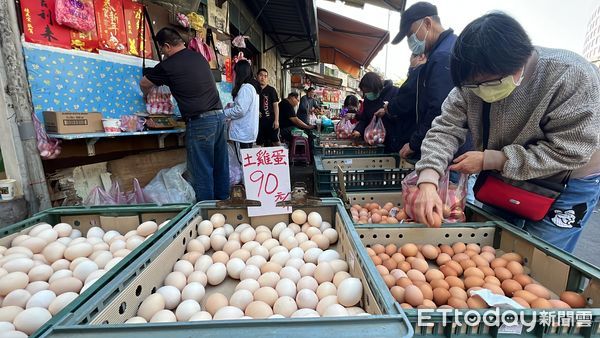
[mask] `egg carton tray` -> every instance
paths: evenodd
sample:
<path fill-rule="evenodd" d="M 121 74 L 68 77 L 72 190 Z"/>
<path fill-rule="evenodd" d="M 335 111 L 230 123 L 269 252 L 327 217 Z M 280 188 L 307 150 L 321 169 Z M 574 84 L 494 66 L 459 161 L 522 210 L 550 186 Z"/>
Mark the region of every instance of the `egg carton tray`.
<path fill-rule="evenodd" d="M 183 217 L 190 206 L 186 204 L 172 204 L 163 206 L 143 205 L 116 206 L 72 207 L 57 207 L 39 213 L 28 219 L 0 229 L 0 245 L 9 247 L 12 240 L 19 235 L 27 234 L 32 227 L 42 222 L 54 225 L 61 222 L 68 223 L 78 230 L 85 234 L 92 226 L 100 225 L 100 216 L 117 217 L 124 217 L 129 220 L 113 226 L 100 226 L 105 230 L 117 230 L 123 234 L 131 230 L 135 230 L 138 224 L 147 221 L 154 221 L 159 224 L 171 218 L 171 222 L 153 235 L 151 239 L 144 242 L 134 250 L 73 301 L 29 337 L 38 337 L 81 305 L 87 300 L 93 297 L 94 293 L 105 285 L 141 252 L 150 246 L 178 220 Z"/>
<path fill-rule="evenodd" d="M 535 328 L 529 332 L 525 326 L 516 332 L 512 331 L 510 327 L 487 326 L 483 324 L 468 326 L 463 321 L 461 326 L 454 324 L 452 312 L 447 314 L 448 321 L 444 325 L 441 313 L 429 312 L 425 314 L 432 317 L 426 321 L 434 326 L 418 326 L 418 309 L 404 309 L 415 331 L 415 336 L 462 337 L 470 336 L 481 337 L 511 337 L 517 334 L 523 337 L 600 337 L 600 279 L 600 269 L 548 244 L 505 222 L 492 221 L 484 223 L 464 223 L 444 226 L 440 228 L 429 228 L 419 224 L 371 225 L 355 228 L 364 246 L 369 247 L 376 244 L 394 244 L 398 246 L 408 243 L 437 245 L 446 244 L 451 245 L 456 242 L 475 243 L 482 246 L 489 245 L 504 253 L 513 252 L 520 254 L 523 258 L 525 271 L 536 281 L 548 288 L 553 296 L 567 290 L 581 293 L 587 299 L 588 307 L 572 310 L 591 314 L 590 325 L 580 326 L 576 322 L 563 326 L 553 325 L 547 326 L 543 325 L 544 316 L 532 309 L 515 310 L 527 321 L 532 321 L 537 313 Z M 396 303 L 372 261 L 368 262 L 367 269 L 374 282 L 379 285 L 376 289 L 381 292 L 381 298 L 390 303 Z M 481 317 L 485 312 L 485 310 L 467 310 L 477 312 Z M 545 310 L 552 311 L 558 317 L 558 310 Z"/>
<path fill-rule="evenodd" d="M 332 192 L 337 192 L 343 189 L 348 192 L 367 191 L 379 190 L 377 191 L 401 190 L 401 182 L 413 169 L 401 167 L 400 157 L 395 154 L 387 154 L 385 155 L 325 156 L 321 155 L 315 155 L 315 172 L 314 176 L 315 184 L 315 191 L 318 196 L 331 196 Z"/>
<path fill-rule="evenodd" d="M 332 227 L 338 231 L 339 238 L 337 244 L 331 247 L 339 252 L 342 258 L 348 262 L 350 275 L 361 279 L 363 286 L 363 296 L 358 304 L 372 316 L 323 318 L 303 318 L 236 320 L 214 320 L 198 322 L 159 323 L 145 324 L 122 324 L 128 319 L 135 316 L 142 301 L 161 286 L 167 274 L 171 272 L 175 263 L 184 253 L 188 242 L 197 236 L 197 224 L 216 213 L 222 213 L 233 227 L 246 222 L 252 226 L 265 225 L 271 228 L 278 222 L 291 222 L 289 214 L 249 218 L 246 208 L 217 208 L 213 202 L 201 202 L 167 234 L 134 262 L 108 286 L 96 293 L 95 297 L 48 333 L 50 337 L 144 337 L 152 336 L 173 338 L 196 336 L 225 337 L 245 336 L 256 337 L 331 337 L 337 335 L 348 337 L 412 337 L 413 330 L 401 309 L 395 304 L 376 298 L 380 293 L 373 290 L 372 282 L 366 275 L 363 267 L 368 259 L 351 225 L 340 199 L 322 199 L 318 206 L 293 206 L 308 212 L 319 212 L 325 220 L 332 220 Z M 227 276 L 225 281 L 217 286 L 207 286 L 205 298 L 216 292 L 221 292 L 229 298 L 238 282 Z"/>
<path fill-rule="evenodd" d="M 344 139 L 339 140 L 335 139 L 327 140 L 319 139 L 321 140 L 315 139 L 313 148 L 315 155 L 331 156 L 340 155 L 367 155 L 384 154 L 385 148 L 383 145 L 372 146 L 365 144 L 355 145 L 356 141 Z M 328 142 L 331 146 L 325 146 Z"/>

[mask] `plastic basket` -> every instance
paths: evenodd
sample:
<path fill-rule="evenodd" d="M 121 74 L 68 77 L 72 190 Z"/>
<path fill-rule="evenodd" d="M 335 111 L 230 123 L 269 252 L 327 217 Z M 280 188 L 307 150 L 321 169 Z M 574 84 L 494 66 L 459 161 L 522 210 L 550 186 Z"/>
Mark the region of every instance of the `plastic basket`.
<path fill-rule="evenodd" d="M 355 228 L 365 246 L 370 246 L 378 243 L 384 245 L 390 244 L 401 245 L 407 243 L 440 245 L 454 243 L 458 241 L 483 245 L 489 245 L 503 252 L 516 252 L 523 257 L 526 272 L 556 295 L 565 290 L 581 292 L 591 306 L 600 305 L 600 270 L 593 266 L 528 234 L 522 230 L 504 222 L 488 222 L 484 223 L 467 223 L 448 225 L 436 229 L 414 224 L 398 225 L 372 225 Z M 509 335 L 511 328 L 503 326 L 487 326 L 480 322 L 478 325 L 467 326 L 463 320 L 461 325 L 453 324 L 455 317 L 449 312 L 444 326 L 442 313 L 429 312 L 425 315 L 432 317 L 425 322 L 432 326 L 418 325 L 418 309 L 405 309 L 417 336 L 448 337 L 511 337 L 517 335 L 523 337 L 600 337 L 600 308 L 587 308 L 574 310 L 591 315 L 589 321 L 585 321 L 586 326 L 571 325 L 561 326 L 545 326 L 540 322 L 542 310 L 537 310 L 538 319 L 532 331 L 528 332 L 525 326 Z M 376 289 L 382 292 L 382 297 L 388 302 L 397 304 L 371 261 L 367 268 L 375 283 L 381 285 Z M 533 321 L 534 309 L 514 310 L 523 315 L 526 321 Z M 474 315 L 483 316 L 486 310 L 472 309 Z M 556 315 L 558 310 L 548 309 Z"/>
<path fill-rule="evenodd" d="M 146 337 L 150 335 L 173 338 L 194 336 L 225 337 L 247 336 L 252 337 L 329 337 L 337 335 L 347 337 L 410 337 L 414 334 L 403 312 L 393 303 L 383 303 L 375 295 L 381 293 L 372 289 L 372 281 L 363 273 L 367 258 L 340 199 L 324 199 L 317 205 L 293 207 L 308 211 L 318 211 L 338 231 L 339 239 L 335 248 L 348 263 L 350 274 L 362 280 L 364 292 L 360 305 L 373 315 L 362 317 L 309 318 L 254 320 L 217 320 L 194 322 L 140 324 L 122 324 L 127 319 L 135 315 L 140 304 L 148 295 L 161 286 L 166 275 L 171 272 L 174 264 L 185 251 L 186 243 L 197 236 L 197 225 L 215 213 L 222 213 L 233 227 L 245 222 L 253 226 L 264 225 L 271 227 L 281 221 L 290 222 L 290 214 L 249 218 L 245 207 L 217 207 L 214 202 L 202 202 L 197 205 L 168 233 L 127 267 L 112 283 L 96 293 L 95 297 L 54 328 L 48 335 L 54 337 Z M 228 277 L 220 286 L 206 286 L 206 297 L 217 290 L 229 296 L 234 281 Z"/>
<path fill-rule="evenodd" d="M 13 238 L 26 233 L 34 226 L 42 222 L 48 223 L 52 225 L 63 222 L 68 223 L 83 233 L 93 226 L 100 225 L 100 216 L 115 217 L 126 217 L 132 222 L 137 218 L 137 224 L 152 220 L 160 224 L 170 218 L 171 222 L 159 230 L 108 271 L 97 281 L 29 337 L 36 337 L 44 334 L 44 332 L 68 315 L 71 311 L 79 306 L 92 297 L 97 290 L 110 283 L 110 280 L 122 270 L 142 252 L 150 247 L 180 219 L 184 216 L 190 205 L 174 204 L 164 206 L 142 205 L 117 206 L 71 207 L 61 207 L 49 209 L 39 213 L 30 218 L 4 228 L 0 229 L 0 244 L 8 248 Z M 111 227 L 110 230 L 118 230 L 123 234 L 130 230 L 135 230 L 136 226 L 130 225 L 118 224 Z M 110 228 L 102 227 L 106 230 Z"/>
<path fill-rule="evenodd" d="M 369 155 L 341 156 L 333 156 L 315 155 L 315 193 L 319 196 L 331 196 L 332 192 L 339 191 L 343 189 L 348 192 L 367 191 L 379 190 L 377 191 L 401 190 L 401 181 L 413 170 L 399 167 L 400 163 L 400 159 L 398 155 L 389 154 L 391 155 Z"/>

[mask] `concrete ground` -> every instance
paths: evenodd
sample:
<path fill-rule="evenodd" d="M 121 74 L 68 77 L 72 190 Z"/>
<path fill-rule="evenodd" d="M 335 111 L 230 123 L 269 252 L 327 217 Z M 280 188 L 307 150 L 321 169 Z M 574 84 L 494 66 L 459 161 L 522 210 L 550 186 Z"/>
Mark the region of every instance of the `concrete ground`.
<path fill-rule="evenodd" d="M 574 252 L 575 256 L 588 262 L 600 268 L 600 202 L 594 210 L 591 218 L 586 225 L 580 237 Z"/>

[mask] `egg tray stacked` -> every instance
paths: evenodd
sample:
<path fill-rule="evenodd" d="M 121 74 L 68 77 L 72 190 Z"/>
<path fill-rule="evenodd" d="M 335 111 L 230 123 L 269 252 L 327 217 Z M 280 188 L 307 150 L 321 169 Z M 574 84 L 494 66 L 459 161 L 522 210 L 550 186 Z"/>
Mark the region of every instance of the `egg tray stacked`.
<path fill-rule="evenodd" d="M 63 257 L 62 251 L 67 251 L 59 240 L 47 242 L 55 236 L 63 237 L 69 234 L 75 236 L 92 237 L 113 230 L 124 235 L 142 224 L 151 226 L 144 226 L 147 231 L 155 231 L 157 223 L 166 223 L 170 218 L 174 222 L 185 214 L 189 205 L 158 206 L 62 207 L 49 209 L 21 222 L 0 229 L 0 245 L 5 248 L 3 254 L 3 264 L 7 264 L 3 272 L 4 279 L 0 278 L 1 288 L 6 292 L 14 288 L 13 292 L 0 298 L 7 300 L 8 305 L 0 307 L 1 319 L 0 336 L 22 336 L 21 332 L 9 333 L 10 329 L 15 330 L 10 318 L 17 314 L 16 310 L 21 311 L 20 325 L 32 337 L 38 336 L 94 294 L 95 290 L 108 281 L 138 252 L 144 250 L 154 239 L 138 243 L 136 249 L 130 254 L 110 263 L 114 268 L 93 271 L 89 269 L 99 266 L 90 260 L 86 267 L 74 268 L 72 274 L 61 276 L 48 265 L 40 264 L 43 260 L 54 262 Z M 101 216 L 106 216 L 112 220 L 127 219 L 126 223 L 100 227 Z M 79 279 L 91 272 L 99 277 L 86 283 L 83 287 Z M 81 256 L 80 244 L 69 248 L 70 256 Z M 26 283 L 28 289 L 15 289 L 17 283 Z M 11 260 L 8 257 L 11 250 L 16 258 Z M 30 314 L 21 310 L 16 306 L 29 309 Z M 106 264 L 108 259 L 98 258 L 104 262 L 98 264 Z M 165 231 L 152 232 L 154 236 Z M 32 268 L 28 269 L 28 264 L 34 264 Z M 40 252 L 28 258 L 31 253 Z M 28 274 L 21 273 L 26 270 L 30 270 Z M 19 276 L 10 271 L 18 271 Z M 67 269 L 60 272 L 71 272 Z M 11 247 L 15 243 L 19 244 L 15 247 Z M 26 247 L 32 249 L 22 251 Z M 66 263 L 70 262 L 60 259 Z"/>
<path fill-rule="evenodd" d="M 272 229 L 280 222 L 291 223 L 290 214 L 249 218 L 246 208 L 217 208 L 214 203 L 204 202 L 196 205 L 188 215 L 150 251 L 144 253 L 114 280 L 114 285 L 106 287 L 92 300 L 60 325 L 55 326 L 49 336 L 56 337 L 106 337 L 110 336 L 145 337 L 150 334 L 169 338 L 194 336 L 227 337 L 243 336 L 302 337 L 331 337 L 337 335 L 348 337 L 367 337 L 380 336 L 410 337 L 413 333 L 407 319 L 397 305 L 390 303 L 383 304 L 373 291 L 371 279 L 365 274 L 364 267 L 367 258 L 355 232 L 351 228 L 349 219 L 339 199 L 323 199 L 319 206 L 294 206 L 294 210 L 302 209 L 307 213 L 316 212 L 337 231 L 338 240 L 328 248 L 338 252 L 341 260 L 347 262 L 349 275 L 362 283 L 362 295 L 357 305 L 370 315 L 361 316 L 276 318 L 258 319 L 238 319 L 191 321 L 164 323 L 122 324 L 133 317 L 143 315 L 146 307 L 140 308 L 146 299 L 164 285 L 166 277 L 172 272 L 177 261 L 186 254 L 186 247 L 198 237 L 198 226 L 216 214 L 224 215 L 227 223 L 234 227 L 246 223 L 256 230 L 262 224 Z M 229 300 L 240 281 L 227 276 L 223 282 L 213 287 L 207 272 L 209 281 L 199 302 L 203 312 L 215 307 L 221 297 L 214 297 L 219 292 Z M 196 312 L 198 318 L 210 314 Z"/>
<path fill-rule="evenodd" d="M 580 260 L 569 254 L 550 246 L 546 243 L 505 222 L 491 221 L 483 223 L 469 223 L 447 224 L 438 229 L 430 228 L 417 224 L 383 225 L 363 225 L 355 227 L 360 239 L 368 251 L 391 244 L 399 248 L 408 243 L 423 245 L 422 249 L 439 247 L 443 250 L 458 242 L 469 244 L 476 244 L 481 247 L 490 246 L 496 250 L 496 258 L 505 255 L 506 260 L 521 256 L 523 264 L 523 271 L 531 277 L 534 282 L 543 285 L 542 291 L 549 292 L 549 298 L 556 300 L 566 291 L 572 291 L 581 295 L 587 304 L 584 308 L 573 308 L 572 310 L 590 311 L 592 315 L 591 327 L 573 325 L 563 326 L 545 326 L 540 322 L 543 317 L 538 314 L 536 328 L 530 332 L 522 331 L 521 337 L 540 337 L 548 335 L 570 337 L 592 337 L 600 334 L 600 309 L 593 307 L 600 303 L 600 269 Z M 497 337 L 498 327 L 487 327 L 483 323 L 473 326 L 452 326 L 452 311 L 447 315 L 448 319 L 446 326 L 442 325 L 442 314 L 433 312 L 427 313 L 433 326 L 418 326 L 417 308 L 403 308 L 413 326 L 416 336 L 420 336 L 459 337 L 474 335 L 478 337 Z M 396 303 L 397 297 L 407 299 L 406 287 L 403 295 L 393 294 L 388 286 L 392 281 L 385 281 L 386 271 L 379 271 L 372 260 L 367 267 L 378 285 L 377 289 L 386 302 Z M 477 311 L 481 316 L 489 309 L 477 309 L 486 304 L 480 304 L 473 299 L 466 304 L 472 308 L 463 308 L 463 314 L 467 311 Z M 441 270 L 434 261 L 429 261 L 428 273 L 430 278 Z M 553 306 L 545 311 L 565 311 L 563 301 L 552 301 Z M 519 310 L 527 321 L 532 321 L 534 308 Z M 537 285 L 533 284 L 524 289 L 538 293 Z M 400 279 L 405 276 L 401 272 L 395 271 L 389 275 L 396 275 Z M 436 305 L 431 302 L 431 307 L 426 305 L 418 308 L 432 308 Z M 512 263 L 509 269 L 513 269 L 517 264 Z M 505 273 L 509 266 L 500 270 Z M 460 302 L 452 305 L 461 307 Z M 536 303 L 545 304 L 548 308 L 548 302 Z M 415 278 L 413 270 L 410 277 Z M 458 278 L 450 277 L 453 281 Z M 464 284 L 468 283 L 463 279 Z"/>

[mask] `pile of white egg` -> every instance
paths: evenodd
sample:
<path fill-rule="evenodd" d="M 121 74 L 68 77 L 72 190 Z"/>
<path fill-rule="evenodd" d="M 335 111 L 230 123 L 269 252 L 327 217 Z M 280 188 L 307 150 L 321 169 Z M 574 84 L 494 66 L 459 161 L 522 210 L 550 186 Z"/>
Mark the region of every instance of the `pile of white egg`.
<path fill-rule="evenodd" d="M 0 246 L 0 337 L 26 337 L 34 332 L 88 288 L 134 249 L 151 236 L 168 221 L 159 225 L 152 221 L 146 221 L 124 235 L 115 230 L 105 231 L 99 227 L 91 227 L 84 236 L 79 230 L 66 223 L 60 223 L 53 226 L 47 223 L 41 223 L 33 226 L 29 232 L 15 237 L 10 243 L 10 247 Z"/>
<path fill-rule="evenodd" d="M 227 223 L 223 214 L 215 214 L 208 220 L 204 220 L 197 226 L 198 236 L 186 243 L 186 253 L 175 264 L 172 272 L 167 275 L 162 286 L 141 303 L 135 317 L 128 319 L 125 323 L 164 322 L 239 319 L 254 319 L 274 318 L 369 315 L 359 306 L 363 293 L 363 286 L 360 279 L 352 277 L 348 272 L 348 263 L 342 259 L 338 251 L 328 248 L 338 240 L 338 232 L 315 211 L 308 214 L 302 210 L 292 212 L 292 223 L 286 224 L 282 222 L 275 225 L 272 230 L 263 225 L 254 228 L 248 224 L 240 224 L 235 229 Z M 210 286 L 217 286 L 225 282 L 237 283 L 234 292 L 228 296 L 218 292 L 206 292 Z"/>

